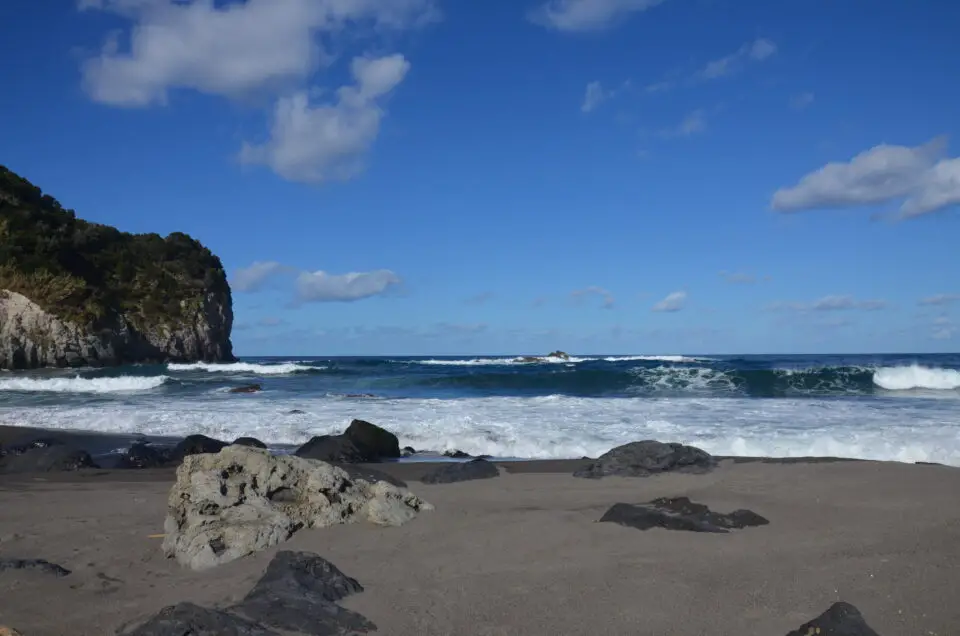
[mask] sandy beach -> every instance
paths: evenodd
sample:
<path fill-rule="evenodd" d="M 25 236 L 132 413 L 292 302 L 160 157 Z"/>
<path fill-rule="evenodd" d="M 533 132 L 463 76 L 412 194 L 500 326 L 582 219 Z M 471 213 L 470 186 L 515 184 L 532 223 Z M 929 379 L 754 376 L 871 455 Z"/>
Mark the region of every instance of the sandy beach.
<path fill-rule="evenodd" d="M 868 462 L 726 462 L 705 475 L 669 474 L 646 478 L 575 479 L 570 473 L 583 462 L 527 462 L 502 465 L 500 478 L 433 486 L 416 481 L 430 467 L 423 464 L 378 464 L 377 468 L 407 481 L 411 490 L 436 506 L 401 527 L 379 527 L 365 523 L 302 531 L 282 545 L 210 570 L 194 572 L 163 556 L 159 547 L 173 470 L 114 471 L 108 470 L 0 476 L 0 558 L 42 558 L 71 570 L 67 577 L 20 570 L 0 572 L 0 624 L 14 627 L 27 636 L 104 636 L 182 600 L 221 608 L 238 601 L 256 581 L 278 549 L 317 552 L 363 585 L 366 590 L 340 602 L 368 618 L 385 634 L 590 634 L 775 635 L 788 633 L 841 599 L 856 605 L 879 635 L 952 635 L 960 630 L 960 608 L 954 600 L 960 577 L 960 469 L 939 466 Z M 723 512 L 746 507 L 769 519 L 770 525 L 720 534 L 636 529 L 597 521 L 614 502 L 643 503 L 656 497 L 683 495 Z"/>

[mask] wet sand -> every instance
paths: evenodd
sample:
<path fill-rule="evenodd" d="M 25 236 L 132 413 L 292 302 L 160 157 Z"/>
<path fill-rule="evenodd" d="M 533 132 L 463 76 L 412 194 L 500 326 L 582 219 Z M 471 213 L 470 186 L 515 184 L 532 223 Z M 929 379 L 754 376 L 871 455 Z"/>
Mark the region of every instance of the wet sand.
<path fill-rule="evenodd" d="M 360 524 L 304 531 L 277 548 L 204 572 L 186 571 L 159 551 L 167 494 L 174 476 L 171 469 L 0 476 L 0 558 L 44 558 L 73 571 L 65 577 L 26 571 L 0 571 L 0 624 L 15 627 L 28 636 L 103 636 L 181 600 L 219 607 L 237 601 L 250 589 L 278 549 L 309 550 L 327 558 L 366 589 L 340 603 L 377 623 L 380 633 L 393 635 L 506 634 L 784 635 L 841 599 L 855 604 L 881 636 L 960 634 L 960 608 L 955 599 L 960 579 L 960 468 L 875 462 L 725 462 L 710 474 L 586 480 L 570 476 L 579 461 L 526 462 L 505 464 L 498 479 L 432 486 L 415 481 L 430 467 L 422 464 L 379 464 L 374 467 L 408 481 L 410 489 L 437 506 L 399 529 Z M 615 502 L 641 503 L 657 497 L 682 495 L 722 512 L 746 507 L 770 519 L 770 525 L 718 535 L 661 530 L 644 531 L 596 521 Z"/>

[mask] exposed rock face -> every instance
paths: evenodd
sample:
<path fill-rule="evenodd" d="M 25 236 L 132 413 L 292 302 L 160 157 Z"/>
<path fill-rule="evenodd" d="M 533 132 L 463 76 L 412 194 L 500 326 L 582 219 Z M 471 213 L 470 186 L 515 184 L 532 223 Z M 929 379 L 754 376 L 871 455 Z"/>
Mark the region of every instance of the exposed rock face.
<path fill-rule="evenodd" d="M 15 445 L 0 449 L 0 473 L 52 472 L 57 471 L 74 471 L 89 468 L 97 468 L 98 466 L 87 452 L 62 443 L 55 439 L 38 439 L 27 443 Z"/>
<path fill-rule="evenodd" d="M 128 636 L 280 636 L 277 632 L 243 618 L 227 612 L 206 608 L 188 602 L 184 602 L 163 609 L 147 621 L 135 629 L 123 632 Z"/>
<path fill-rule="evenodd" d="M 204 569 L 239 558 L 284 541 L 301 528 L 321 527 L 364 520 L 381 525 L 401 525 L 422 510 L 429 510 L 433 507 L 410 492 L 382 480 L 375 483 L 353 478 L 342 469 L 329 464 L 293 456 L 273 456 L 260 449 L 231 445 L 216 454 L 200 454 L 187 456 L 178 468 L 176 482 L 170 491 L 163 549 L 167 555 L 194 569 Z"/>
<path fill-rule="evenodd" d="M 612 449 L 587 466 L 575 472 L 574 477 L 593 478 L 601 478 L 607 476 L 627 476 L 644 477 L 663 472 L 705 473 L 713 469 L 717 462 L 713 457 L 701 449 L 676 443 L 663 443 L 651 440 L 645 440 L 626 444 Z"/>
<path fill-rule="evenodd" d="M 825 636 L 880 636 L 866 622 L 859 610 L 851 604 L 842 601 L 833 604 L 830 608 L 818 617 L 785 636 L 808 636 L 812 635 Z"/>
<path fill-rule="evenodd" d="M 770 522 L 763 517 L 749 510 L 740 509 L 727 514 L 713 512 L 705 505 L 692 502 L 686 497 L 656 499 L 646 504 L 635 505 L 623 503 L 617 503 L 608 510 L 599 521 L 614 523 L 643 530 L 659 527 L 666 529 L 714 533 L 726 533 L 731 529 L 741 529 L 747 527 L 766 525 Z"/>
<path fill-rule="evenodd" d="M 122 316 L 117 317 L 111 327 L 98 330 L 72 323 L 51 314 L 22 294 L 0 289 L 0 368 L 10 369 L 92 366 L 152 361 L 233 361 L 230 333 L 233 319 L 230 295 L 207 294 L 200 308 L 184 318 L 180 324 L 160 326 L 141 332 Z"/>
<path fill-rule="evenodd" d="M 393 459 L 401 457 L 401 450 L 396 435 L 376 425 L 366 421 L 355 419 L 342 434 L 317 436 L 313 437 L 295 452 L 296 456 L 336 463 L 348 463 L 379 462 L 385 459 Z"/>

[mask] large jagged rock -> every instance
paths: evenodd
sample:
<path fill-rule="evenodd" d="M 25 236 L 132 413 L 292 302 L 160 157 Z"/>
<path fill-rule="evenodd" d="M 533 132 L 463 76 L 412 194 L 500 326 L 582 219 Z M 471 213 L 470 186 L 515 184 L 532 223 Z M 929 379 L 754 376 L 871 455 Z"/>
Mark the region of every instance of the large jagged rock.
<path fill-rule="evenodd" d="M 609 476 L 647 477 L 662 472 L 705 473 L 713 469 L 717 463 L 716 459 L 701 449 L 676 443 L 664 443 L 652 440 L 646 440 L 626 444 L 615 448 L 602 455 L 585 467 L 573 473 L 575 477 L 592 478 L 600 478 Z"/>
<path fill-rule="evenodd" d="M 274 456 L 260 449 L 230 445 L 216 454 L 189 455 L 178 468 L 176 482 L 170 491 L 163 546 L 165 554 L 194 569 L 206 569 L 253 553 L 286 540 L 297 530 L 365 520 L 381 525 L 401 525 L 423 510 L 431 510 L 432 506 L 408 491 L 384 481 L 370 482 L 351 476 L 340 468 L 323 462 L 285 455 Z"/>
<path fill-rule="evenodd" d="M 164 608 L 154 616 L 134 629 L 121 632 L 126 636 L 280 636 L 278 633 L 252 621 L 224 611 L 202 607 L 188 602 L 184 602 Z"/>

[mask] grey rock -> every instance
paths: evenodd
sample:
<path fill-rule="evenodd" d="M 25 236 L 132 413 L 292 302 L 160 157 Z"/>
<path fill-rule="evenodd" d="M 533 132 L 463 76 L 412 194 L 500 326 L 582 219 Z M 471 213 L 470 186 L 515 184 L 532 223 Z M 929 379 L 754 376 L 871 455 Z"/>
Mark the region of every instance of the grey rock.
<path fill-rule="evenodd" d="M 154 616 L 139 626 L 131 630 L 122 632 L 123 636 L 279 636 L 278 633 L 254 622 L 227 612 L 203 607 L 187 602 L 164 608 Z"/>
<path fill-rule="evenodd" d="M 573 473 L 575 477 L 590 478 L 600 478 L 608 476 L 620 476 L 645 477 L 664 472 L 705 473 L 713 469 L 717 463 L 713 457 L 701 449 L 676 443 L 665 443 L 649 440 L 625 444 L 615 448 L 602 455 L 585 467 Z"/>
<path fill-rule="evenodd" d="M 87 452 L 52 440 L 37 440 L 27 445 L 8 447 L 0 457 L 0 474 L 42 472 L 75 471 L 99 467 Z"/>
<path fill-rule="evenodd" d="M 124 315 L 115 316 L 105 328 L 97 329 L 72 323 L 47 312 L 26 296 L 7 290 L 0 290 L 0 368 L 13 369 L 60 367 L 99 366 L 152 361 L 229 361 L 234 359 L 230 337 L 233 319 L 232 302 L 229 293 L 206 293 L 194 310 L 187 313 L 174 324 L 165 324 L 139 329 Z"/>
<path fill-rule="evenodd" d="M 712 512 L 707 506 L 691 502 L 686 496 L 675 498 L 658 498 L 646 504 L 636 504 L 616 503 L 601 517 L 600 522 L 611 522 L 643 530 L 660 527 L 665 529 L 713 533 L 727 533 L 731 529 L 738 529 L 769 524 L 768 520 L 751 511 L 740 509 L 727 514 Z"/>
<path fill-rule="evenodd" d="M 0 561 L 0 572 L 7 570 L 25 570 L 36 571 L 51 574 L 57 577 L 61 577 L 69 575 L 70 571 L 57 564 L 49 562 L 43 559 L 22 559 L 2 558 Z"/>
<path fill-rule="evenodd" d="M 450 483 L 498 477 L 500 473 L 496 465 L 483 459 L 479 458 L 467 462 L 445 463 L 432 471 L 425 474 L 421 479 L 422 483 L 435 484 Z"/>
<path fill-rule="evenodd" d="M 303 552 L 281 551 L 274 557 L 263 576 L 241 603 L 230 609 L 260 623 L 279 629 L 318 636 L 375 631 L 377 627 L 363 616 L 336 605 L 336 601 L 364 590 L 358 582 L 342 573 L 336 566 L 316 555 Z"/>
<path fill-rule="evenodd" d="M 233 445 L 240 445 L 257 448 L 266 449 L 267 445 L 263 442 L 258 439 L 251 437 L 239 437 L 232 442 Z"/>
<path fill-rule="evenodd" d="M 359 463 L 367 461 L 366 457 L 351 440 L 341 435 L 334 436 L 324 435 L 314 437 L 297 449 L 294 454 L 299 457 L 337 463 Z"/>
<path fill-rule="evenodd" d="M 835 603 L 821 615 L 797 629 L 787 634 L 786 636 L 809 636 L 814 633 L 820 636 L 880 636 L 866 622 L 859 610 L 851 604 L 842 601 Z"/>
<path fill-rule="evenodd" d="M 348 474 L 351 480 L 361 479 L 371 483 L 383 481 L 393 485 L 399 488 L 406 488 L 407 484 L 402 480 L 387 473 L 364 466 L 360 466 L 353 464 L 334 464 Z"/>
<path fill-rule="evenodd" d="M 384 458 L 397 458 L 401 456 L 401 452 L 397 436 L 390 432 L 372 423 L 358 419 L 354 419 L 343 434 L 347 438 L 353 443 L 364 456 L 366 461 L 378 461 Z"/>
<path fill-rule="evenodd" d="M 429 510 L 433 507 L 408 491 L 383 481 L 372 482 L 352 477 L 341 468 L 322 462 L 286 455 L 272 455 L 260 449 L 231 445 L 216 454 L 199 454 L 187 456 L 177 470 L 177 479 L 170 491 L 163 546 L 165 554 L 194 569 L 205 569 L 245 556 L 284 541 L 301 528 L 314 528 L 366 520 L 379 525 L 392 526 L 401 525 L 423 510 Z"/>

